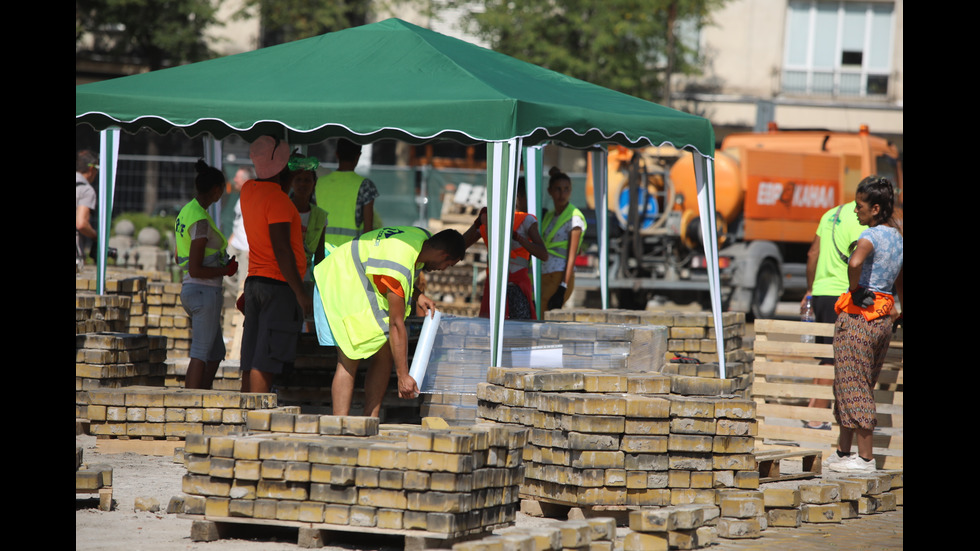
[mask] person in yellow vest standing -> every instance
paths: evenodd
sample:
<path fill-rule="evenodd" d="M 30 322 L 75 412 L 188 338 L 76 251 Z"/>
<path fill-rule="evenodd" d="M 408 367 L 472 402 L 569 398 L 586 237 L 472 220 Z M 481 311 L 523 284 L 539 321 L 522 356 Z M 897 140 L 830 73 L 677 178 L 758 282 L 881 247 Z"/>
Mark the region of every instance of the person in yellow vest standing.
<path fill-rule="evenodd" d="M 185 388 L 210 389 L 217 370 L 226 353 L 221 327 L 221 318 L 223 303 L 223 278 L 234 276 L 239 266 L 234 257 L 229 258 L 226 252 L 228 243 L 206 210 L 222 196 L 224 189 L 224 176 L 221 171 L 199 160 L 196 165 L 197 175 L 195 181 L 197 196 L 181 209 L 175 223 L 176 247 L 176 262 L 184 271 L 181 293 L 181 303 L 191 320 L 191 344 L 189 365 L 185 379 Z"/>
<path fill-rule="evenodd" d="M 554 209 L 545 213 L 542 219 L 542 235 L 549 257 L 541 266 L 541 296 L 544 301 L 542 311 L 561 308 L 571 295 L 574 289 L 574 260 L 581 246 L 582 238 L 587 226 L 584 215 L 570 202 L 571 194 L 571 178 L 554 166 L 550 171 L 548 191 L 554 202 Z"/>
<path fill-rule="evenodd" d="M 374 183 L 354 172 L 361 155 L 361 146 L 342 138 L 337 142 L 338 169 L 317 181 L 315 192 L 317 206 L 327 211 L 327 224 L 325 229 L 324 240 L 327 245 L 340 245 L 349 241 L 367 231 L 372 231 L 374 224 L 374 201 L 379 194 Z"/>
<path fill-rule="evenodd" d="M 313 268 L 317 291 L 314 298 L 314 316 L 320 345 L 337 347 L 338 363 L 331 389 L 333 415 L 349 415 L 357 370 L 362 359 L 373 358 L 366 377 L 364 415 L 378 417 L 393 365 L 398 379 L 398 391 L 401 398 L 413 398 L 420 392 L 416 381 L 409 375 L 407 334 L 404 322 L 410 312 L 410 303 L 415 294 L 418 315 L 431 315 L 436 309 L 435 301 L 415 291 L 420 271 L 441 271 L 455 265 L 465 254 L 463 238 L 456 230 L 445 230 L 434 235 L 420 228 L 405 226 L 383 228 L 366 233 L 336 248 L 327 247 L 327 257 Z"/>

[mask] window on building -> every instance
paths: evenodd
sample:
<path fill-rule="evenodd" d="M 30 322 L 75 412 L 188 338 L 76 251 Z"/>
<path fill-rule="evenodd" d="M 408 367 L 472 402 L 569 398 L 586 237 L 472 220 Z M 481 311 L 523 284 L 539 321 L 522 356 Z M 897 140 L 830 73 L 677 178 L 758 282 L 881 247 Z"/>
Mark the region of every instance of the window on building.
<path fill-rule="evenodd" d="M 863 97 L 885 96 L 888 92 L 894 36 L 894 4 L 890 2 L 861 2 L 838 0 L 825 1 L 811 0 L 791 0 L 788 6 L 784 65 L 782 75 L 782 89 L 784 93 L 815 95 Z"/>

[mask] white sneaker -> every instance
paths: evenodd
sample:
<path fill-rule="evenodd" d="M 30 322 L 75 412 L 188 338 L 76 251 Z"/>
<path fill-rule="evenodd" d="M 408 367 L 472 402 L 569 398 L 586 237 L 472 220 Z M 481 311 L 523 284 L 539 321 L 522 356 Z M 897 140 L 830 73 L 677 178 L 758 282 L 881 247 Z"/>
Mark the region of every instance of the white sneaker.
<path fill-rule="evenodd" d="M 866 461 L 857 454 L 856 453 L 844 460 L 835 463 L 829 466 L 830 470 L 843 473 L 868 473 L 876 471 L 876 465 L 874 460 Z"/>
<path fill-rule="evenodd" d="M 840 463 L 846 461 L 855 456 L 855 454 L 850 454 L 842 457 L 838 455 L 835 451 L 828 456 L 823 462 L 823 467 L 828 468 L 832 465 Z"/>

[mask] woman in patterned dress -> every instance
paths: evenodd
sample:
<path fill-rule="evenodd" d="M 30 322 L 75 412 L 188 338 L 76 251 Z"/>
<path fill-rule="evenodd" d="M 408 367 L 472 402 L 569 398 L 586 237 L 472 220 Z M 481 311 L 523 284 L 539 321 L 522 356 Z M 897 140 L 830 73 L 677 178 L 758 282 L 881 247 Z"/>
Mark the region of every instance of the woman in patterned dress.
<path fill-rule="evenodd" d="M 894 193 L 892 184 L 885 178 L 869 175 L 857 187 L 855 211 L 860 223 L 868 226 L 853 245 L 848 264 L 849 291 L 843 294 L 836 304 L 837 318 L 834 337 L 835 378 L 833 385 L 835 400 L 834 414 L 840 429 L 837 453 L 828 460 L 829 469 L 840 472 L 870 472 L 876 470 L 872 449 L 873 431 L 877 423 L 873 391 L 882 367 L 892 333 L 892 314 L 895 294 L 901 304 L 903 293 L 903 237 L 898 225 L 893 221 Z M 850 455 L 851 447 L 856 435 L 858 454 Z"/>

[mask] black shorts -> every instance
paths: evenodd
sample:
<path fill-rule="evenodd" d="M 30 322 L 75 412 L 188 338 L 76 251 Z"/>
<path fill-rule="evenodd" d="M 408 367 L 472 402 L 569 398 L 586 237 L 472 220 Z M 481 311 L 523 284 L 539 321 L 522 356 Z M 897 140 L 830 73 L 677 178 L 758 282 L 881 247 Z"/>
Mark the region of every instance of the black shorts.
<path fill-rule="evenodd" d="M 244 289 L 244 318 L 241 351 L 241 369 L 243 373 L 252 369 L 275 374 L 282 373 L 284 365 L 295 361 L 298 339 L 304 319 L 303 312 L 291 288 L 284 282 L 266 278 L 253 276 L 246 279 Z"/>

